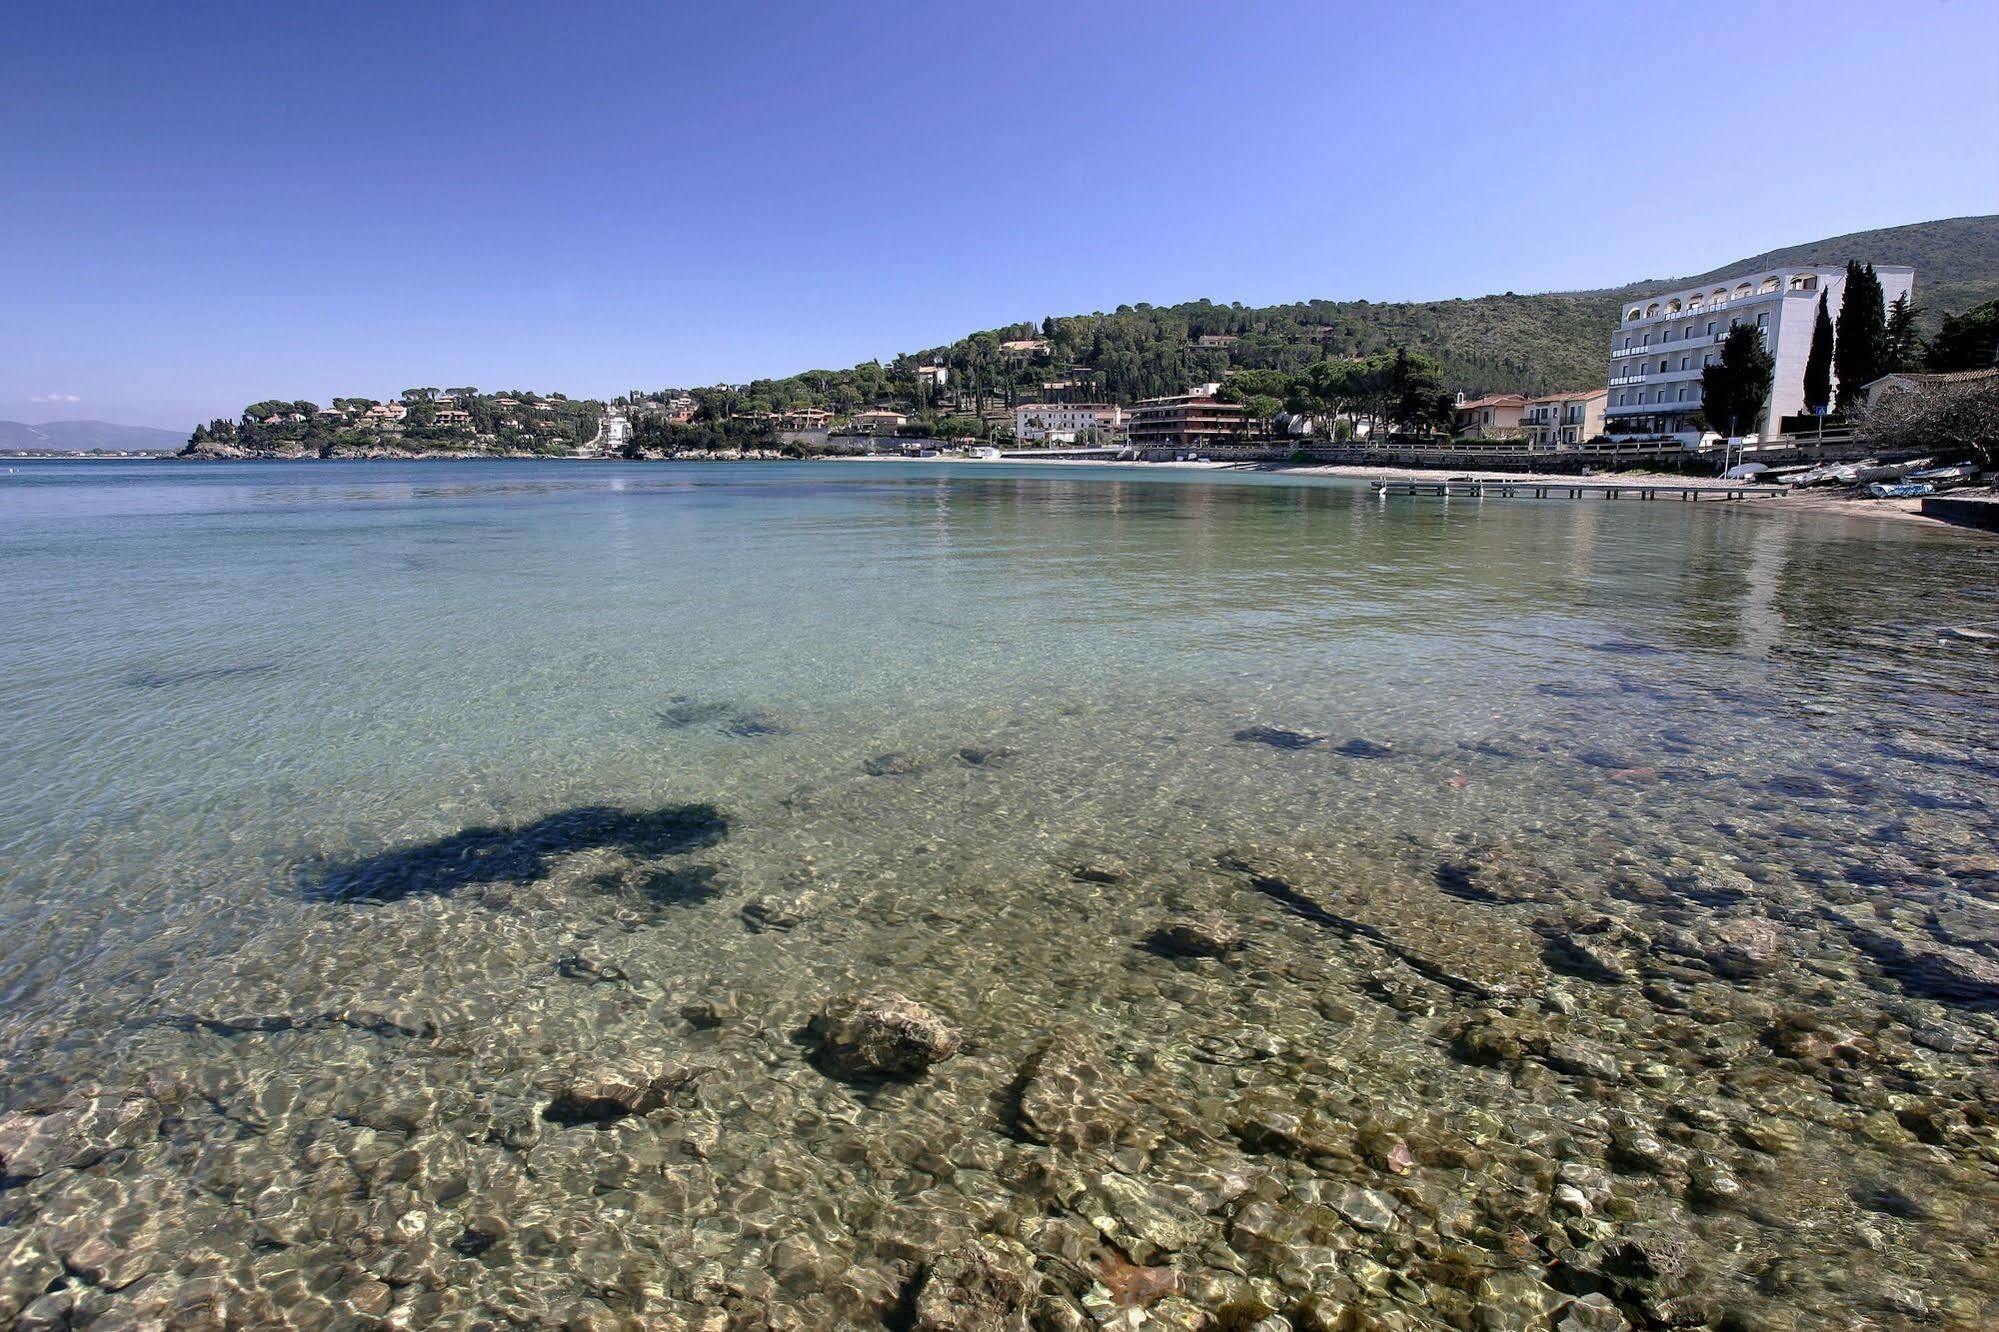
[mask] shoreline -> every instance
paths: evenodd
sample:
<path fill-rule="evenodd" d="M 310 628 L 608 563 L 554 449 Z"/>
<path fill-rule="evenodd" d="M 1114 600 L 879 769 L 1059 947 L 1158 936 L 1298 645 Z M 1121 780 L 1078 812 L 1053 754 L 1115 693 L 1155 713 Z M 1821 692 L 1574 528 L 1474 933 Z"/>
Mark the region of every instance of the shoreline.
<path fill-rule="evenodd" d="M 1153 462 L 1125 459 L 1000 458 L 984 459 L 957 457 L 919 458 L 861 455 L 796 458 L 744 457 L 628 459 L 562 455 L 444 453 L 393 453 L 331 458 L 307 455 L 269 456 L 148 456 L 130 461 L 250 463 L 409 461 L 461 462 L 674 463 L 787 462 L 892 463 L 1189 471 L 1269 474 L 1354 480 L 1433 480 L 1445 476 L 1497 481 L 1562 483 L 1579 479 L 1571 474 L 1347 464 L 1227 461 L 1185 461 Z M 1760 512 L 1795 512 L 1921 525 L 1927 528 L 1977 533 L 1982 530 L 1923 513 L 1919 499 L 1879 499 L 1813 491 L 1795 491 L 1768 501 L 1744 501 L 1738 508 Z M 1635 484 L 1648 480 L 1704 489 L 1721 489 L 1736 484 L 1719 478 L 1646 471 L 1629 471 L 1588 478 L 1599 482 L 1612 476 Z M 45 458 L 38 461 L 83 461 L 79 459 Z"/>

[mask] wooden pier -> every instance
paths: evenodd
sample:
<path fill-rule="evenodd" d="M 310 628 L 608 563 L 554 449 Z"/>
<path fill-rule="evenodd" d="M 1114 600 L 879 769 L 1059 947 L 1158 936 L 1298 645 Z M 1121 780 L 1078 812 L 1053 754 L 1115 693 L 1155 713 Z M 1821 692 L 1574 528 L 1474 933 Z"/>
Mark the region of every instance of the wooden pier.
<path fill-rule="evenodd" d="M 1595 481 L 1544 478 L 1532 480 L 1498 478 L 1450 477 L 1438 479 L 1374 480 L 1371 488 L 1383 495 L 1494 497 L 1499 498 L 1558 498 L 1579 499 L 1590 496 L 1612 499 L 1631 498 L 1648 500 L 1670 498 L 1696 502 L 1707 499 L 1732 500 L 1780 497 L 1788 493 L 1786 487 L 1754 484 L 1692 485 L 1647 480 Z"/>

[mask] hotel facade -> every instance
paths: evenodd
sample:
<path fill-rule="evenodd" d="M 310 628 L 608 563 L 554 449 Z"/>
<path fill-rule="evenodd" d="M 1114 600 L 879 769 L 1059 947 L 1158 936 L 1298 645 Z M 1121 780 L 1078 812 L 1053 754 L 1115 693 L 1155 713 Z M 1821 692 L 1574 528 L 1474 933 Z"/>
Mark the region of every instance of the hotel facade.
<path fill-rule="evenodd" d="M 1758 328 L 1775 363 L 1770 400 L 1760 421 L 1734 423 L 1740 434 L 1774 435 L 1784 418 L 1804 413 L 1803 374 L 1822 292 L 1836 320 L 1845 285 L 1845 266 L 1809 265 L 1760 270 L 1625 302 L 1611 345 L 1604 430 L 1612 437 L 1675 438 L 1691 446 L 1700 442 L 1701 370 L 1719 357 L 1720 344 L 1734 325 L 1745 324 Z M 1904 265 L 1875 265 L 1886 305 L 1907 294 L 1913 300 L 1914 270 Z M 1711 422 L 1708 429 L 1726 434 L 1730 422 Z"/>
<path fill-rule="evenodd" d="M 1118 405 L 1105 403 L 1035 403 L 1019 405 L 1015 410 L 1015 435 L 1022 443 L 1070 443 L 1088 433 L 1114 438 L 1124 426 L 1124 412 Z"/>

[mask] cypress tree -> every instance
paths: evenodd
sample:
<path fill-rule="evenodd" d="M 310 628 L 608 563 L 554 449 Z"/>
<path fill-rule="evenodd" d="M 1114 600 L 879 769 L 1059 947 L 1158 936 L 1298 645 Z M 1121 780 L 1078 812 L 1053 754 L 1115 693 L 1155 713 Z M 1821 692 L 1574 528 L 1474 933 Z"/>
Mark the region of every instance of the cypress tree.
<path fill-rule="evenodd" d="M 1835 407 L 1843 413 L 1859 399 L 1863 387 L 1882 373 L 1886 332 L 1886 317 L 1882 288 L 1870 264 L 1864 266 L 1849 260 L 1834 352 L 1834 368 L 1837 378 Z"/>
<path fill-rule="evenodd" d="M 1821 290 L 1812 339 L 1803 374 L 1803 397 L 1806 410 L 1821 415 L 1831 401 L 1831 374 L 1834 346 L 1834 329 L 1828 306 L 1827 294 Z"/>

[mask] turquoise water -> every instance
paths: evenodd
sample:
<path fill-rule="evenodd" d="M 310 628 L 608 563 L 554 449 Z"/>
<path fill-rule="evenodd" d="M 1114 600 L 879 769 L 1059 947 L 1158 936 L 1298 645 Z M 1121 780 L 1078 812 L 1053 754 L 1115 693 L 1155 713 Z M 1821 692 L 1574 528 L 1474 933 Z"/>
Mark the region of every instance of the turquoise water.
<path fill-rule="evenodd" d="M 0 474 L 0 1052 L 0 1315 L 261 1324 L 800 1326 L 903 1324 L 975 1234 L 1017 1246 L 1041 1326 L 1118 1317 L 1121 1263 L 1164 1269 L 1176 1294 L 1131 1296 L 1160 1322 L 1256 1309 L 1303 1326 L 1532 1327 L 1600 1297 L 1638 1326 L 1978 1326 L 1999 1315 L 1993 1004 L 1999 1003 L 1999 697 L 1992 644 L 1951 630 L 1999 624 L 1999 544 L 1945 529 L 1716 505 L 1383 499 L 1350 482 L 1261 474 L 889 464 L 16 463 Z M 841 995 L 883 988 L 933 1007 L 964 1033 L 963 1050 L 914 1080 L 829 1077 L 806 1024 Z M 665 1104 L 580 1127 L 547 1116 L 580 1077 L 688 1075 Z M 1242 935 L 1222 959 L 1167 955 L 1150 932 L 1187 916 Z"/>

